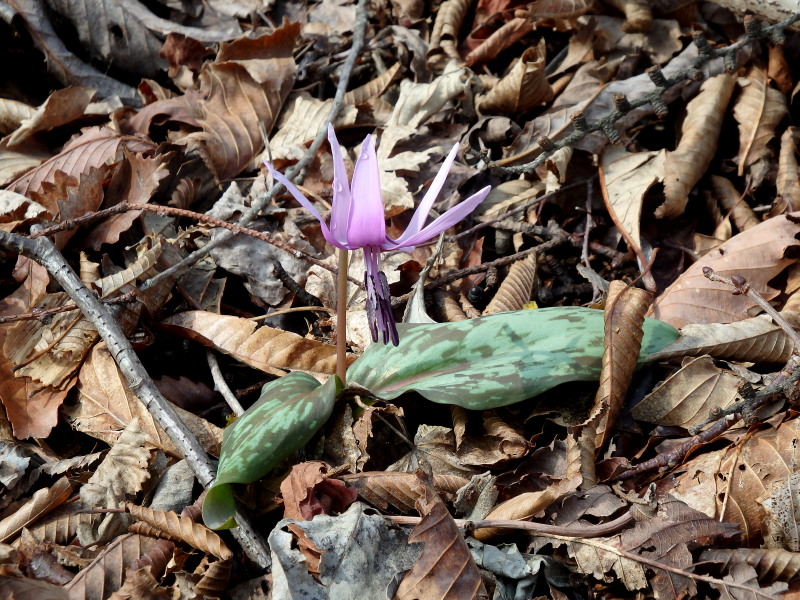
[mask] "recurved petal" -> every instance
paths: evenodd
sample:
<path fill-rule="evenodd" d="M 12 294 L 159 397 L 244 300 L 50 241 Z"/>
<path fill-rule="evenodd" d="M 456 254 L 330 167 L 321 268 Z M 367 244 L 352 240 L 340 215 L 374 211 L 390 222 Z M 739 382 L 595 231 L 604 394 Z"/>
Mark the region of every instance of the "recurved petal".
<path fill-rule="evenodd" d="M 387 236 L 387 241 L 381 246 L 383 250 L 389 250 L 400 249 L 407 250 L 434 237 L 460 221 L 473 211 L 483 200 L 488 194 L 491 188 L 487 186 L 480 191 L 446 212 L 420 231 L 406 239 L 393 240 Z"/>
<path fill-rule="evenodd" d="M 331 244 L 339 248 L 347 249 L 347 247 L 338 242 L 332 234 L 328 226 L 312 203 L 282 174 L 273 168 L 269 162 L 263 161 L 273 176 L 279 183 L 283 184 L 292 196 L 310 213 L 320 222 L 322 233 L 326 240 Z"/>
<path fill-rule="evenodd" d="M 398 238 L 397 243 L 402 243 L 422 230 L 428 215 L 441 190 L 444 185 L 446 178 L 455 159 L 459 148 L 458 144 L 455 144 L 440 169 L 413 215 L 404 233 Z"/>
<path fill-rule="evenodd" d="M 351 189 L 352 197 L 348 222 L 347 237 L 349 247 L 380 246 L 386 240 L 384 214 L 378 166 L 374 143 L 372 136 L 367 136 L 362 145 L 361 154 L 355 166 Z"/>
<path fill-rule="evenodd" d="M 345 165 L 341 151 L 333 126 L 329 122 L 328 127 L 328 137 L 331 149 L 334 169 L 333 188 L 333 194 L 330 223 L 330 229 L 333 236 L 341 245 L 347 245 L 347 231 L 350 208 L 352 198 Z"/>

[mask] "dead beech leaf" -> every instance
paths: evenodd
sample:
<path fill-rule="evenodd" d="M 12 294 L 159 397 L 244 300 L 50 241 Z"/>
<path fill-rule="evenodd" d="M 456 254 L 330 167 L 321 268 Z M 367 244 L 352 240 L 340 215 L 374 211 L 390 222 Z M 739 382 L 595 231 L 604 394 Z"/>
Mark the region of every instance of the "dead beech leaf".
<path fill-rule="evenodd" d="M 606 0 L 606 2 L 624 13 L 626 19 L 622 29 L 628 32 L 648 32 L 652 29 L 653 23 L 653 16 L 649 0 Z"/>
<path fill-rule="evenodd" d="M 476 435 L 466 433 L 461 436 L 458 442 L 457 455 L 464 465 L 493 467 L 524 457 L 530 448 L 528 441 L 518 430 L 507 423 L 492 411 L 486 411 L 483 418 L 483 433 Z"/>
<path fill-rule="evenodd" d="M 382 95 L 394 80 L 402 67 L 402 63 L 399 61 L 372 80 L 357 88 L 349 91 L 345 94 L 344 103 L 347 105 L 360 105 L 372 98 L 376 98 Z"/>
<path fill-rule="evenodd" d="M 711 409 L 726 409 L 737 401 L 739 388 L 742 380 L 732 372 L 716 366 L 712 358 L 708 356 L 686 359 L 681 368 L 647 395 L 631 411 L 635 419 L 655 424 L 688 428 L 698 425 L 708 419 Z"/>
<path fill-rule="evenodd" d="M 79 86 L 74 86 L 52 92 L 45 102 L 41 105 L 18 126 L 3 142 L 4 147 L 11 148 L 19 148 L 34 135 L 41 132 L 45 132 L 70 123 L 82 117 L 86 108 L 95 94 L 95 90 Z"/>
<path fill-rule="evenodd" d="M 266 326 L 257 327 L 257 323 L 251 320 L 232 316 L 214 314 L 203 311 L 188 311 L 171 316 L 160 323 L 167 330 L 230 355 L 254 368 L 266 371 L 275 368 L 282 368 L 332 374 L 336 367 L 335 347 L 288 332 Z M 355 360 L 355 356 L 349 355 L 348 363 Z"/>
<path fill-rule="evenodd" d="M 399 471 L 411 473 L 416 472 L 420 467 L 420 462 L 425 461 L 434 475 L 452 475 L 469 478 L 478 471 L 474 468 L 462 463 L 456 453 L 455 436 L 451 428 L 440 426 L 433 426 L 422 424 L 418 428 L 413 440 L 414 448 L 386 470 Z"/>
<path fill-rule="evenodd" d="M 233 571 L 234 562 L 231 557 L 230 559 L 216 561 L 208 565 L 201 577 L 195 585 L 194 592 L 200 597 L 215 598 L 224 597 Z M 168 600 L 173 597 L 166 591 L 168 597 L 164 600 Z"/>
<path fill-rule="evenodd" d="M 495 295 L 484 311 L 483 315 L 495 314 L 499 312 L 521 310 L 530 299 L 533 293 L 536 276 L 537 261 L 534 253 L 529 256 L 512 264 L 506 277 L 503 281 Z"/>
<path fill-rule="evenodd" d="M 156 422 L 139 398 L 135 396 L 120 372 L 105 343 L 101 342 L 95 346 L 81 368 L 78 378 L 78 402 L 66 409 L 66 415 L 76 429 L 104 441 L 113 446 L 127 424 L 136 418 L 149 445 L 161 449 L 174 456 L 181 456 L 168 436 Z M 204 449 L 213 455 L 218 456 L 222 437 L 222 429 L 188 411 L 173 407 L 187 426 L 197 437 Z"/>
<path fill-rule="evenodd" d="M 465 60 L 467 66 L 473 67 L 493 59 L 502 51 L 511 46 L 533 30 L 533 25 L 529 19 L 524 17 L 516 17 L 504 24 L 496 31 L 492 33 L 489 37 L 482 41 L 480 45 L 470 51 Z"/>
<path fill-rule="evenodd" d="M 699 561 L 708 561 L 721 564 L 723 569 L 733 564 L 746 564 L 756 569 L 759 582 L 767 584 L 777 581 L 790 581 L 796 579 L 800 573 L 800 554 L 777 549 L 745 548 L 728 549 L 720 548 L 710 548 L 702 551 L 699 557 Z"/>
<path fill-rule="evenodd" d="M 68 477 L 61 477 L 49 488 L 43 488 L 34 493 L 30 498 L 11 515 L 0 521 L 0 544 L 13 538 L 25 527 L 32 526 L 43 517 L 65 502 L 71 494 L 73 486 Z"/>
<path fill-rule="evenodd" d="M 10 594 L 8 598 L 24 600 L 35 598 L 38 600 L 70 600 L 70 596 L 61 586 L 42 580 L 24 577 L 17 567 L 10 565 L 2 565 L 0 568 L 0 587 L 5 593 Z"/>
<path fill-rule="evenodd" d="M 667 153 L 664 174 L 664 188 L 665 202 L 655 210 L 656 217 L 672 219 L 681 215 L 688 201 L 689 192 L 705 173 L 716 152 L 719 135 L 728 104 L 735 88 L 736 78 L 728 74 L 721 74 L 707 80 L 703 85 L 700 92 L 687 106 L 687 114 L 683 123 L 681 139 L 676 149 Z"/>
<path fill-rule="evenodd" d="M 81 487 L 79 494 L 82 504 L 88 508 L 121 508 L 141 490 L 143 484 L 150 476 L 148 469 L 150 458 L 150 451 L 145 448 L 146 439 L 139 427 L 138 422 L 135 418 L 127 426 L 87 483 Z M 79 541 L 85 546 L 102 541 L 108 542 L 126 529 L 130 519 L 128 515 L 121 513 L 94 514 L 88 519 L 79 523 L 77 533 Z"/>
<path fill-rule="evenodd" d="M 553 91 L 545 75 L 545 44 L 543 38 L 537 46 L 526 49 L 506 76 L 497 82 L 492 89 L 478 100 L 478 109 L 485 114 L 494 114 L 513 115 L 520 114 L 550 101 L 553 96 Z"/>
<path fill-rule="evenodd" d="M 796 156 L 797 149 L 794 137 L 796 131 L 795 127 L 789 126 L 781 137 L 781 145 L 778 163 L 778 171 L 776 177 L 776 186 L 778 195 L 768 216 L 772 217 L 779 214 L 800 210 L 800 181 L 798 177 L 798 162 Z"/>
<path fill-rule="evenodd" d="M 399 600 L 412 600 L 417 598 L 457 600 L 489 597 L 483 585 L 480 573 L 458 528 L 444 504 L 422 474 L 418 474 L 420 494 L 416 502 L 417 509 L 422 517 L 422 521 L 410 532 L 408 539 L 408 543 L 424 543 L 422 554 L 402 580 L 395 596 Z"/>
<path fill-rule="evenodd" d="M 174 541 L 181 541 L 203 552 L 211 554 L 222 560 L 232 558 L 233 554 L 223 541 L 220 536 L 203 525 L 195 522 L 189 517 L 179 516 L 173 511 L 162 511 L 127 503 L 128 512 L 136 519 L 149 525 L 155 529 L 161 537 L 165 537 Z"/>
<path fill-rule="evenodd" d="M 445 72 L 429 83 L 415 83 L 405 78 L 400 83 L 400 93 L 387 124 L 387 130 L 393 126 L 407 127 L 415 129 L 421 126 L 432 116 L 441 110 L 445 103 L 464 94 L 469 87 L 470 74 L 466 68 L 457 66 L 454 61 Z M 384 148 L 383 138 L 387 136 L 385 131 L 380 148 Z M 440 16 L 444 8 L 443 4 L 439 11 Z M 449 3 L 457 0 L 448 0 Z"/>
<path fill-rule="evenodd" d="M 437 12 L 428 48 L 427 57 L 428 65 L 434 68 L 443 64 L 449 59 L 461 60 L 457 47 L 459 40 L 459 31 L 466 15 L 472 4 L 469 0 L 447 0 L 442 3 Z"/>
<path fill-rule="evenodd" d="M 768 485 L 766 497 L 761 497 L 759 501 L 766 512 L 765 537 L 765 547 L 783 549 L 795 552 L 800 551 L 800 490 L 800 473 L 794 472 L 786 477 L 772 482 Z"/>
<path fill-rule="evenodd" d="M 104 127 L 92 127 L 84 130 L 81 134 L 66 145 L 60 153 L 44 162 L 10 184 L 7 188 L 27 196 L 32 191 L 40 191 L 44 182 L 54 182 L 56 172 L 61 171 L 71 176 L 76 177 L 87 172 L 92 167 L 99 168 L 108 162 L 115 162 L 118 149 L 123 145 L 131 152 L 151 152 L 155 147 L 154 143 L 121 135 L 112 129 Z"/>
<path fill-rule="evenodd" d="M 720 207 L 725 213 L 730 215 L 737 229 L 741 232 L 759 224 L 761 221 L 755 214 L 745 200 L 743 195 L 736 189 L 729 179 L 712 174 L 711 179 L 713 190 Z"/>
<path fill-rule="evenodd" d="M 740 178 L 744 173 L 745 168 L 749 168 L 759 161 L 770 163 L 773 154 L 768 144 L 775 136 L 776 127 L 789 112 L 785 97 L 781 92 L 770 87 L 766 71 L 753 64 L 746 74 L 749 85 L 745 86 L 734 104 L 733 115 L 739 125 L 740 145 L 738 159 L 738 174 Z M 757 182 L 753 187 L 759 187 Z M 764 178 L 762 173 L 759 180 Z"/>
<path fill-rule="evenodd" d="M 694 323 L 736 322 L 753 315 L 749 312 L 756 306 L 747 296 L 731 294 L 730 287 L 707 280 L 703 274 L 703 268 L 710 267 L 719 274 L 729 277 L 735 275 L 743 276 L 750 286 L 768 300 L 775 298 L 780 291 L 768 285 L 772 279 L 798 259 L 799 213 L 775 217 L 736 235 L 716 249 L 711 251 L 689 267 L 674 283 L 657 298 L 648 315 L 669 323 L 678 328 Z"/>
<path fill-rule="evenodd" d="M 133 534 L 125 534 L 118 537 L 109 543 L 91 563 L 80 571 L 69 583 L 64 586 L 69 593 L 71 598 L 79 598 L 89 600 L 100 600 L 107 598 L 123 585 L 127 568 L 135 567 L 137 561 L 161 541 L 154 538 Z"/>
<path fill-rule="evenodd" d="M 137 569 L 131 568 L 126 569 L 124 584 L 116 591 L 108 597 L 108 600 L 132 600 L 142 598 L 147 598 L 147 600 L 170 600 L 172 596 L 171 592 L 158 584 L 149 567 L 149 566 Z"/>
<path fill-rule="evenodd" d="M 393 471 L 367 471 L 362 473 L 340 476 L 339 478 L 357 491 L 361 498 L 381 510 L 392 509 L 402 513 L 411 512 L 420 493 L 416 474 Z M 461 488 L 469 483 L 469 479 L 453 475 L 434 475 L 433 486 L 439 494 L 453 495 Z"/>
<path fill-rule="evenodd" d="M 552 19 L 567 19 L 576 17 L 590 10 L 593 4 L 593 0 L 535 0 L 528 5 L 528 8 L 531 18 Z"/>
<path fill-rule="evenodd" d="M 604 317 L 604 349 L 600 379 L 600 385 L 582 433 L 594 441 L 597 456 L 610 438 L 624 403 L 626 393 L 635 369 L 642 341 L 645 313 L 652 298 L 650 293 L 642 289 L 629 287 L 623 281 L 612 281 L 609 286 Z"/>
<path fill-rule="evenodd" d="M 0 136 L 6 136 L 18 129 L 24 120 L 32 118 L 37 112 L 37 108 L 20 101 L 3 98 L 0 101 Z"/>
<path fill-rule="evenodd" d="M 794 346 L 793 342 L 782 328 L 775 324 L 768 315 L 759 315 L 755 317 L 732 323 L 691 324 L 683 327 L 677 340 L 662 350 L 647 357 L 648 362 L 669 360 L 689 356 L 699 356 L 707 354 L 719 359 L 745 362 L 783 364 L 789 359 Z M 793 312 L 781 312 L 782 316 L 794 327 L 800 327 L 800 314 Z"/>

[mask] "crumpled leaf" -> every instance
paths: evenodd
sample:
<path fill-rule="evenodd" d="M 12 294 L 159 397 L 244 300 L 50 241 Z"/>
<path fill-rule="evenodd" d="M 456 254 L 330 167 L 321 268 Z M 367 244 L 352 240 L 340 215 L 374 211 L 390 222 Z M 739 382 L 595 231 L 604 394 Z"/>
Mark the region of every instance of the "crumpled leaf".
<path fill-rule="evenodd" d="M 529 110 L 550 101 L 553 96 L 553 91 L 545 75 L 545 46 L 543 38 L 537 46 L 526 49 L 509 72 L 492 87 L 490 91 L 478 99 L 478 109 L 485 114 L 493 114 L 512 115 L 524 113 Z"/>
<path fill-rule="evenodd" d="M 703 551 L 699 557 L 699 561 L 711 561 L 717 563 L 722 563 L 723 568 L 737 564 L 748 564 L 756 570 L 760 583 L 768 584 L 777 581 L 793 581 L 800 575 L 800 554 L 783 550 L 773 549 L 747 548 L 728 549 L 720 548 L 710 548 Z"/>
<path fill-rule="evenodd" d="M 326 423 L 332 411 L 336 397 L 341 388 L 341 381 L 334 375 L 323 385 L 306 373 L 293 372 L 264 386 L 259 400 L 231 425 L 225 431 L 216 479 L 208 490 L 203 505 L 203 518 L 207 526 L 213 529 L 227 528 L 233 525 L 234 504 L 230 483 L 248 483 L 261 478 L 301 447 Z"/>
<path fill-rule="evenodd" d="M 28 527 L 34 524 L 44 516 L 66 501 L 72 493 L 73 485 L 68 477 L 61 477 L 49 488 L 43 488 L 34 493 L 29 499 L 12 514 L 0 521 L 0 543 L 10 540 L 16 536 L 24 527 Z"/>
<path fill-rule="evenodd" d="M 703 268 L 710 267 L 720 275 L 729 277 L 737 275 L 745 278 L 750 286 L 767 300 L 775 298 L 780 292 L 767 284 L 788 266 L 796 262 L 800 245 L 800 215 L 793 213 L 772 218 L 735 236 L 691 265 L 674 283 L 657 298 L 648 315 L 678 327 L 693 323 L 736 322 L 753 315 L 750 311 L 756 307 L 755 303 L 744 295 L 732 295 L 730 286 L 708 280 L 703 274 Z"/>
<path fill-rule="evenodd" d="M 596 380 L 599 376 L 603 349 L 603 314 L 599 311 L 573 307 L 556 307 L 541 309 L 509 312 L 459 322 L 432 324 L 399 324 L 400 342 L 398 347 L 372 344 L 348 370 L 348 381 L 365 388 L 378 397 L 389 400 L 412 390 L 435 402 L 456 405 L 471 409 L 485 409 L 508 405 L 537 395 L 563 382 Z M 664 323 L 645 319 L 641 358 L 645 357 L 654 348 L 661 348 L 677 337 L 677 332 Z"/>
<path fill-rule="evenodd" d="M 489 598 L 483 584 L 479 570 L 460 531 L 444 505 L 423 474 L 418 474 L 418 486 L 422 491 L 415 504 L 423 520 L 409 533 L 408 544 L 423 543 L 422 555 L 402 580 L 395 596 L 398 600 L 410 600 L 422 598 L 454 600 L 458 599 Z"/>
<path fill-rule="evenodd" d="M 3 148 L 20 148 L 37 133 L 46 132 L 76 120 L 83 116 L 86 109 L 95 94 L 95 90 L 80 86 L 74 86 L 53 91 L 44 103 L 37 108 L 19 124 L 9 136 L 3 140 Z"/>
<path fill-rule="evenodd" d="M 796 156 L 797 147 L 794 138 L 796 131 L 795 127 L 789 126 L 781 137 L 781 142 L 776 179 L 776 185 L 778 196 L 768 216 L 772 217 L 779 214 L 800 210 L 800 180 L 798 176 L 798 162 Z"/>
<path fill-rule="evenodd" d="M 357 490 L 361 498 L 383 511 L 391 509 L 404 513 L 414 510 L 415 503 L 420 493 L 416 474 L 393 471 L 383 471 L 379 472 L 367 471 L 361 473 L 341 476 L 340 479 L 346 482 L 348 486 Z M 469 483 L 468 479 L 459 476 L 434 474 L 433 483 L 436 492 L 453 495 L 461 488 Z"/>

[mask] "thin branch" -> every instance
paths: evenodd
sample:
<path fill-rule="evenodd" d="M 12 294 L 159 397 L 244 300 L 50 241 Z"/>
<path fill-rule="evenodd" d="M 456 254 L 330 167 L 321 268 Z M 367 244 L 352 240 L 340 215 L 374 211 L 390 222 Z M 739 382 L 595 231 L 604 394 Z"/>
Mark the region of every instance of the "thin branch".
<path fill-rule="evenodd" d="M 80 310 L 76 304 L 67 304 L 67 305 L 56 307 L 49 309 L 35 309 L 31 312 L 0 317 L 0 325 L 26 320 L 42 320 L 61 313 Z M 99 301 L 107 305 L 114 305 L 135 302 L 139 290 L 132 290 L 113 298 L 103 298 Z"/>
<path fill-rule="evenodd" d="M 212 350 L 206 350 L 207 361 L 211 372 L 215 387 L 221 394 L 233 412 L 237 417 L 242 415 L 245 411 L 240 403 L 229 387 L 225 380 L 216 357 Z"/>
<path fill-rule="evenodd" d="M 329 114 L 314 140 L 300 161 L 286 171 L 285 176 L 291 181 L 302 180 L 301 174 L 310 164 L 325 140 L 328 123 L 333 122 L 343 106 L 344 98 L 352 72 L 365 41 L 368 11 L 368 0 L 359 0 L 356 11 L 356 16 L 353 28 L 353 40 L 348 56 L 343 65 L 339 82 Z M 178 276 L 190 268 L 215 248 L 229 240 L 232 234 L 225 232 L 202 248 L 198 249 L 178 263 L 155 276 L 142 285 L 143 290 L 153 286 L 161 279 Z M 284 187 L 280 184 L 275 184 L 267 194 L 255 200 L 252 206 L 241 217 L 237 225 L 246 226 L 257 218 L 260 213 Z M 364 285 L 360 282 L 356 285 Z"/>

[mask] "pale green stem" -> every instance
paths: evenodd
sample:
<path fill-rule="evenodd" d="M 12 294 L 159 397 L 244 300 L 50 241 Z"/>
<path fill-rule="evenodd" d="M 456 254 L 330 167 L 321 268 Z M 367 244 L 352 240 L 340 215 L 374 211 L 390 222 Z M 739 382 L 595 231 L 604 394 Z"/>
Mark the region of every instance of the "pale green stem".
<path fill-rule="evenodd" d="M 339 249 L 338 253 L 339 257 L 338 266 L 337 293 L 336 343 L 337 351 L 337 374 L 341 380 L 343 385 L 346 385 L 346 376 L 347 366 L 346 357 L 347 335 L 346 323 L 347 307 L 347 299 L 348 251 L 344 249 Z"/>

